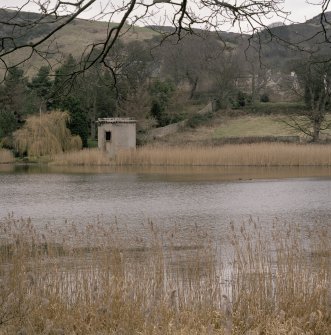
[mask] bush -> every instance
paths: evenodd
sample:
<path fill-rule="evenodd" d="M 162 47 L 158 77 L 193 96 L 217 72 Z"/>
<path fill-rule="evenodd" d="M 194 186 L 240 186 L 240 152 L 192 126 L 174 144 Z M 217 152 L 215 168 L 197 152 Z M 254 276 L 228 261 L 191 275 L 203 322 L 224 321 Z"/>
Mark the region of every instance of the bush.
<path fill-rule="evenodd" d="M 89 138 L 88 141 L 88 148 L 97 148 L 98 146 L 98 141 L 95 139 Z"/>
<path fill-rule="evenodd" d="M 192 116 L 188 119 L 186 124 L 188 127 L 195 128 L 204 124 L 208 122 L 212 118 L 213 114 L 211 113 L 212 112 L 201 115 L 202 114 L 196 114 Z"/>
<path fill-rule="evenodd" d="M 6 110 L 1 110 L 0 113 L 0 138 L 8 136 L 15 130 L 16 130 L 17 124 L 17 122 L 14 112 Z"/>
<path fill-rule="evenodd" d="M 231 104 L 233 109 L 234 108 L 235 109 L 244 107 L 250 104 L 252 99 L 251 100 L 251 96 L 241 91 L 238 91 L 237 94 L 234 99 L 231 99 Z"/>
<path fill-rule="evenodd" d="M 267 103 L 265 102 L 269 102 L 269 98 L 268 94 L 264 93 L 260 96 L 260 102 Z"/>
<path fill-rule="evenodd" d="M 158 80 L 150 87 L 150 93 L 152 97 L 152 101 L 151 114 L 158 122 L 158 126 L 164 126 L 170 123 L 171 121 L 167 115 L 166 110 L 169 104 L 171 98 L 175 90 L 175 86 L 172 82 L 168 80 L 163 82 Z"/>

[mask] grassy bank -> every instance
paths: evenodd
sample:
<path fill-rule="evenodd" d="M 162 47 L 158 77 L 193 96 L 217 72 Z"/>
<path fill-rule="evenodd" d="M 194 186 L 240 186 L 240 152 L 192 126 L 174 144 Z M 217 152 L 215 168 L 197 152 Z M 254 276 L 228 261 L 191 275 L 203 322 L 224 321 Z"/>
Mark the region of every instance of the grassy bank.
<path fill-rule="evenodd" d="M 1 149 L 0 147 L 0 164 L 3 163 L 13 163 L 15 161 L 14 156 L 11 151 L 5 149 Z"/>
<path fill-rule="evenodd" d="M 329 232 L 320 228 L 310 232 L 307 239 L 297 228 L 277 222 L 267 239 L 253 221 L 241 226 L 238 231 L 234 226 L 224 245 L 197 228 L 191 231 L 189 237 L 190 245 L 182 245 L 180 229 L 162 231 L 149 222 L 140 239 L 119 232 L 119 226 L 96 224 L 83 227 L 71 225 L 63 229 L 43 228 L 42 234 L 37 231 L 30 220 L 19 220 L 9 217 L 0 221 L 1 244 L 0 251 L 0 302 L 0 334 L 138 334 L 179 334 L 183 335 L 224 334 L 329 334 L 331 330 L 330 323 L 330 239 Z M 231 257 L 229 263 L 220 262 L 220 255 L 231 246 Z"/>
<path fill-rule="evenodd" d="M 205 166 L 331 166 L 331 146 L 327 145 L 302 145 L 273 143 L 262 143 L 260 144 L 251 144 L 227 145 L 216 147 L 206 147 L 186 146 L 180 147 L 156 146 L 147 146 L 139 148 L 135 151 L 125 151 L 121 152 L 117 155 L 115 160 L 117 165 L 183 165 L 192 166 L 196 165 Z"/>

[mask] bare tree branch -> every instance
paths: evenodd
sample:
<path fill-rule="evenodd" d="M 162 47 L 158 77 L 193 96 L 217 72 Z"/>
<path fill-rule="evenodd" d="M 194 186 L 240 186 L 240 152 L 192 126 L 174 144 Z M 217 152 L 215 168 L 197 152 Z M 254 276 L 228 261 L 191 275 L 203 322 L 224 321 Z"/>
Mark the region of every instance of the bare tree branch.
<path fill-rule="evenodd" d="M 104 1 L 99 9 L 97 0 L 69 0 L 65 1 L 57 0 L 53 2 L 46 0 L 27 0 L 19 7 L 11 8 L 10 15 L 7 9 L 0 7 L 0 27 L 4 28 L 0 35 L 0 62 L 6 74 L 10 68 L 23 64 L 35 55 L 46 60 L 51 50 L 49 45 L 56 42 L 57 33 L 62 30 L 80 16 L 87 15 L 92 19 L 107 19 L 109 23 L 109 28 L 105 37 L 102 41 L 94 41 L 84 48 L 81 57 L 81 65 L 73 75 L 74 77 L 87 70 L 96 63 L 104 64 L 116 77 L 116 72 L 113 68 L 110 60 L 112 51 L 118 40 L 136 24 L 149 24 L 154 21 L 160 21 L 164 14 L 164 23 L 172 24 L 172 31 L 159 31 L 162 37 L 161 42 L 170 37 L 176 35 L 179 41 L 188 34 L 194 34 L 199 29 L 208 29 L 217 32 L 231 27 L 242 33 L 247 33 L 251 35 L 248 46 L 252 45 L 254 35 L 254 45 L 261 49 L 262 37 L 269 35 L 271 40 L 275 40 L 284 45 L 290 46 L 293 43 L 279 36 L 271 29 L 266 24 L 271 17 L 276 17 L 285 22 L 289 20 L 289 13 L 283 9 L 284 0 L 232 0 L 226 1 L 214 0 L 121 0 L 121 2 L 110 0 Z M 305 50 L 303 42 L 317 37 L 323 34 L 325 42 L 330 43 L 330 25 L 326 13 L 329 6 L 330 0 L 325 0 L 320 3 L 321 8 L 320 31 L 295 43 L 295 47 L 299 50 Z M 24 15 L 24 10 L 29 8 L 32 4 L 37 8 L 37 14 Z M 20 54 L 19 60 L 11 55 Z M 111 21 L 119 21 L 114 26 Z M 44 33 L 39 33 L 41 28 Z"/>

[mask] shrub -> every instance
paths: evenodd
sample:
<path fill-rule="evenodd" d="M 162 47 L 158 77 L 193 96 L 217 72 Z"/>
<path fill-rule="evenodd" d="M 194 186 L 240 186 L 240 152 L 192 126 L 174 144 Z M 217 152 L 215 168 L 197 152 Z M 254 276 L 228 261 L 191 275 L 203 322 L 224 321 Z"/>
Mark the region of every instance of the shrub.
<path fill-rule="evenodd" d="M 209 121 L 212 117 L 212 113 L 207 113 L 207 114 L 200 115 L 202 114 L 196 114 L 192 116 L 188 119 L 186 124 L 188 127 L 195 128 Z"/>
<path fill-rule="evenodd" d="M 269 102 L 269 98 L 268 94 L 264 93 L 260 96 L 260 102 L 266 103 L 264 102 Z"/>

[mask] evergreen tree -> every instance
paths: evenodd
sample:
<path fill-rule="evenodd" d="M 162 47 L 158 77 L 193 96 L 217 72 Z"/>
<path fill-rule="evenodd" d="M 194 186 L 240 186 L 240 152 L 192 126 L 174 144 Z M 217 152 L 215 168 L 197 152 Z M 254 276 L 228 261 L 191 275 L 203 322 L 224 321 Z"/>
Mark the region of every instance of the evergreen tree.
<path fill-rule="evenodd" d="M 73 135 L 80 135 L 84 147 L 87 147 L 88 141 L 89 128 L 87 115 L 88 111 L 82 100 L 80 97 L 80 92 L 82 88 L 78 78 L 74 81 L 67 81 L 72 78 L 72 74 L 75 70 L 77 66 L 76 60 L 74 59 L 72 55 L 69 55 L 64 64 L 60 68 L 56 70 L 53 89 L 54 99 L 53 106 L 69 113 L 69 120 L 68 127 Z"/>
<path fill-rule="evenodd" d="M 89 135 L 88 126 L 88 121 L 86 113 L 81 107 L 80 101 L 76 98 L 72 96 L 69 96 L 61 102 L 61 109 L 69 112 L 70 118 L 68 124 L 69 129 L 73 135 L 79 135 L 82 141 L 83 147 L 88 147 L 88 133 Z"/>
<path fill-rule="evenodd" d="M 168 80 L 163 82 L 158 80 L 150 87 L 150 92 L 152 99 L 151 115 L 158 121 L 159 126 L 164 126 L 170 123 L 170 120 L 166 112 L 170 100 L 175 88 L 174 84 Z"/>
<path fill-rule="evenodd" d="M 27 107 L 27 82 L 22 69 L 16 68 L 11 68 L 8 73 L 4 83 L 0 87 L 0 140 L 5 138 L 5 141 L 1 141 L 3 145 L 5 142 L 7 146 L 11 147 L 12 143 L 11 138 L 11 133 L 23 124 L 29 111 Z"/>
<path fill-rule="evenodd" d="M 42 66 L 37 73 L 28 84 L 29 91 L 27 104 L 27 108 L 32 113 L 36 112 L 40 110 L 45 111 L 50 109 L 52 104 L 51 103 L 50 98 L 52 94 L 53 83 L 50 79 L 50 69 L 46 66 Z"/>

